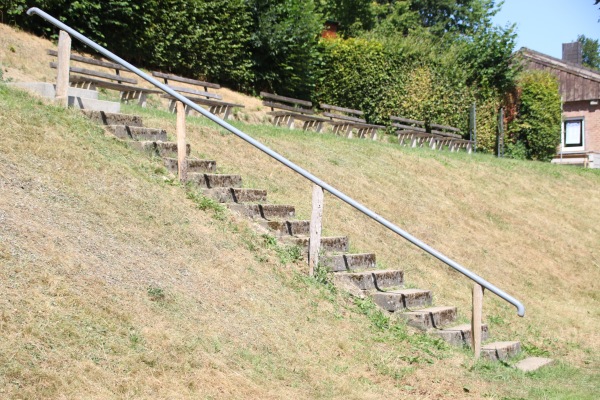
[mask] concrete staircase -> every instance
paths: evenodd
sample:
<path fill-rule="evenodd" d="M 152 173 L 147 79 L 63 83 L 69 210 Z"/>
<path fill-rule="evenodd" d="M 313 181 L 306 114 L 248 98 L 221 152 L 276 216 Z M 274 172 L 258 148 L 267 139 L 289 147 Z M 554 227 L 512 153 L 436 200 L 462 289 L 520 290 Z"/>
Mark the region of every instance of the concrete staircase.
<path fill-rule="evenodd" d="M 360 297 L 370 297 L 382 309 L 405 320 L 408 325 L 436 336 L 455 346 L 470 346 L 472 332 L 470 324 L 457 324 L 457 307 L 433 305 L 432 294 L 430 290 L 405 287 L 403 270 L 377 270 L 376 254 L 370 253 L 349 253 L 349 239 L 343 236 L 321 238 L 321 248 L 324 253 L 320 261 L 333 275 L 333 281 L 340 288 Z M 295 206 L 268 204 L 266 190 L 243 188 L 241 175 L 216 174 L 216 161 L 188 158 L 188 180 L 199 188 L 205 195 L 225 204 L 232 211 L 252 220 L 258 229 L 273 234 L 282 242 L 299 246 L 307 255 L 309 240 L 309 221 L 295 219 Z M 167 141 L 167 131 L 143 127 L 141 118 L 133 115 L 114 114 L 96 111 L 83 111 L 87 117 L 104 126 L 106 130 L 121 139 L 129 141 L 133 147 L 162 157 L 165 167 L 174 174 L 177 170 L 177 143 Z M 505 360 L 520 353 L 520 341 L 486 343 L 482 348 L 482 358 L 493 361 Z M 482 325 L 482 339 L 487 342 L 489 334 L 487 325 Z M 187 153 L 191 150 L 188 144 Z"/>

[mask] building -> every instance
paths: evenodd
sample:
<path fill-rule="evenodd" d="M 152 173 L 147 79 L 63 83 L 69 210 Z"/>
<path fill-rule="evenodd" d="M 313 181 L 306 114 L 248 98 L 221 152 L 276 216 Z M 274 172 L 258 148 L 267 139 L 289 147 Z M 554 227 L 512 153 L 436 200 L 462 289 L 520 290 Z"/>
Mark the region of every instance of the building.
<path fill-rule="evenodd" d="M 563 104 L 563 119 L 561 143 L 556 156 L 552 161 L 553 163 L 581 165 L 600 169 L 600 72 L 582 66 L 582 53 L 581 42 L 563 44 L 563 59 L 558 59 L 523 47 L 519 52 L 524 62 L 526 68 L 549 71 L 558 77 Z"/>

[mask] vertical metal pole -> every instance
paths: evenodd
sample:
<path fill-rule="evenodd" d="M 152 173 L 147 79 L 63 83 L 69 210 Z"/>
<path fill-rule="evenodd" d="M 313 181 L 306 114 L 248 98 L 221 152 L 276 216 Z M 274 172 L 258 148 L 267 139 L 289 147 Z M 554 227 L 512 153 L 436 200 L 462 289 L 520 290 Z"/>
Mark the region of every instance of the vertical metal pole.
<path fill-rule="evenodd" d="M 498 122 L 498 143 L 497 156 L 501 158 L 503 157 L 504 151 L 504 109 L 502 106 L 499 111 Z"/>
<path fill-rule="evenodd" d="M 324 192 L 320 185 L 313 185 L 312 200 L 312 211 L 310 225 L 309 257 L 309 275 L 313 277 L 316 266 L 317 268 L 321 239 L 322 221 L 324 198 Z"/>
<path fill-rule="evenodd" d="M 473 143 L 473 152 L 476 153 L 477 141 L 476 119 L 476 104 L 477 103 L 473 102 L 470 112 L 470 139 Z"/>
<path fill-rule="evenodd" d="M 70 35 L 62 29 L 59 34 L 58 48 L 57 75 L 55 98 L 56 102 L 65 107 L 68 107 L 68 93 L 69 81 L 70 61 L 71 39 Z"/>

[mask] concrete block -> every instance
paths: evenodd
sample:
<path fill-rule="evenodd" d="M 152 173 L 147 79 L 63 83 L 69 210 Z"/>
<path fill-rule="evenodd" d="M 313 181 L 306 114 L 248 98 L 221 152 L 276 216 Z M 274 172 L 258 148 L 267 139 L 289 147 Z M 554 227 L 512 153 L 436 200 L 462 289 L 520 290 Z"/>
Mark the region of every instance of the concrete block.
<path fill-rule="evenodd" d="M 360 254 L 351 254 L 329 255 L 325 255 L 320 259 L 320 263 L 324 265 L 333 272 L 350 271 L 365 269 L 374 269 L 376 266 L 376 255 L 373 253 L 364 253 Z"/>
<path fill-rule="evenodd" d="M 472 329 L 470 323 L 444 329 L 431 331 L 430 333 L 438 336 L 448 343 L 454 346 L 466 346 L 470 347 L 472 339 Z M 482 324 L 481 328 L 482 334 L 482 341 L 488 340 L 488 327 L 486 324 Z"/>
<path fill-rule="evenodd" d="M 434 328 L 440 328 L 453 322 L 456 318 L 457 308 L 452 306 L 448 307 L 432 307 L 420 310 L 413 311 L 400 314 L 402 318 L 406 319 L 407 323 L 412 326 L 422 330 L 428 330 Z"/>
<path fill-rule="evenodd" d="M 221 203 L 254 203 L 265 202 L 267 199 L 267 191 L 260 189 L 253 189 L 230 187 L 221 187 L 207 188 L 203 190 L 203 194 L 208 197 L 210 197 Z"/>
<path fill-rule="evenodd" d="M 515 364 L 515 368 L 516 368 L 524 372 L 530 372 L 535 371 L 545 366 L 552 364 L 554 360 L 548 358 L 536 357 L 529 357 Z"/>
<path fill-rule="evenodd" d="M 396 290 L 384 292 L 377 292 L 372 294 L 373 301 L 386 311 L 394 312 L 409 309 L 421 308 L 430 306 L 432 303 L 432 294 L 430 290 L 412 289 L 402 289 L 400 290 Z"/>
<path fill-rule="evenodd" d="M 141 117 L 136 115 L 132 115 L 100 111 L 86 110 L 82 110 L 82 113 L 94 121 L 99 124 L 106 125 L 126 125 L 131 127 L 136 126 L 143 127 L 143 122 Z"/>
<path fill-rule="evenodd" d="M 504 342 L 496 342 L 488 344 L 482 346 L 481 355 L 482 358 L 492 361 L 505 360 L 509 358 L 517 355 L 520 351 L 520 341 L 506 341 Z"/>
<path fill-rule="evenodd" d="M 399 270 L 375 270 L 377 271 L 355 272 L 339 272 L 334 274 L 334 283 L 343 287 L 349 285 L 354 286 L 363 291 L 372 290 L 382 290 L 388 288 L 403 286 L 403 271 Z"/>
<path fill-rule="evenodd" d="M 86 110 L 97 111 L 101 111 L 109 113 L 120 113 L 120 102 L 113 102 L 81 97 L 68 96 L 68 106 L 71 107 Z"/>
<path fill-rule="evenodd" d="M 26 90 L 32 93 L 46 98 L 53 99 L 56 93 L 55 88 L 56 85 L 48 82 L 9 82 L 8 85 L 14 87 Z M 68 96 L 81 97 L 91 99 L 98 99 L 98 91 L 69 87 L 68 90 Z"/>
<path fill-rule="evenodd" d="M 148 141 L 167 141 L 167 132 L 162 129 L 158 129 L 141 127 L 122 125 L 107 125 L 106 129 L 114 135 L 122 139 L 139 141 L 143 140 Z"/>
<path fill-rule="evenodd" d="M 216 161 L 212 160 L 203 160 L 192 158 L 187 158 L 187 165 L 188 173 L 192 172 L 201 173 L 212 173 L 216 172 Z M 171 173 L 177 174 L 178 170 L 178 159 L 174 158 L 164 157 L 163 160 L 165 166 Z"/>

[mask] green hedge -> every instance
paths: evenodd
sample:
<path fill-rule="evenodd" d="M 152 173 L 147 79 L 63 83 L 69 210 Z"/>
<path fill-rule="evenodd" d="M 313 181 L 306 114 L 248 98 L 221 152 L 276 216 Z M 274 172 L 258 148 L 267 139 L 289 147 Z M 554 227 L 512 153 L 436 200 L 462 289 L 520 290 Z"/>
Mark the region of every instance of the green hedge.
<path fill-rule="evenodd" d="M 543 161 L 547 161 L 552 159 L 560 142 L 561 128 L 561 103 L 558 80 L 554 75 L 544 71 L 529 71 L 522 74 L 517 81 L 518 88 L 517 90 L 516 117 L 508 126 L 508 132 L 510 141 L 507 147 L 507 154 L 515 158 L 525 158 Z"/>
<path fill-rule="evenodd" d="M 453 64 L 451 59 L 438 59 L 424 58 L 405 51 L 389 51 L 390 48 L 379 41 L 371 39 L 327 39 L 320 42 L 322 57 L 318 82 L 315 94 L 316 101 L 363 110 L 369 122 L 376 123 L 387 123 L 391 115 L 454 126 L 467 133 L 469 109 L 471 105 L 477 98 L 477 92 L 473 87 L 466 84 L 466 75 L 460 65 Z M 485 140 L 485 150 L 494 148 L 487 143 L 491 136 L 495 141 L 496 124 L 495 119 L 487 117 L 491 103 L 497 105 L 498 101 L 494 98 L 485 100 L 487 121 L 478 126 L 478 135 Z"/>

